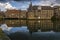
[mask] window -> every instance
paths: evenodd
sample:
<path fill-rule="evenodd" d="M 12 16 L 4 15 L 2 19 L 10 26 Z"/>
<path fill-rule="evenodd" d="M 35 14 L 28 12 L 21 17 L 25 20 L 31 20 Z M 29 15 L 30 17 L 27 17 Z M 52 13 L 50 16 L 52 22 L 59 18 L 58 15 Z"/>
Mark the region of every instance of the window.
<path fill-rule="evenodd" d="M 38 12 L 41 12 L 41 10 L 38 10 Z"/>
<path fill-rule="evenodd" d="M 37 18 L 40 19 L 40 17 Z"/>
<path fill-rule="evenodd" d="M 15 21 L 18 22 L 19 22 L 19 20 Z"/>
<path fill-rule="evenodd" d="M 41 10 L 41 6 L 40 6 L 37 8 Z"/>
<path fill-rule="evenodd" d="M 14 22 L 11 23 L 14 24 Z"/>
<path fill-rule="evenodd" d="M 13 13 L 12 15 L 14 15 Z"/>
<path fill-rule="evenodd" d="M 10 19 L 10 24 L 12 22 Z"/>
<path fill-rule="evenodd" d="M 23 17 L 22 15 L 21 18 Z"/>
<path fill-rule="evenodd" d="M 31 16 L 33 16 L 32 14 Z"/>
<path fill-rule="evenodd" d="M 60 11 L 60 8 L 59 9 Z"/>
<path fill-rule="evenodd" d="M 11 15 L 8 16 L 11 17 Z"/>
<path fill-rule="evenodd" d="M 38 22 L 40 23 L 42 21 L 39 20 Z"/>
<path fill-rule="evenodd" d="M 19 15 L 17 15 L 15 16 L 19 18 Z"/>

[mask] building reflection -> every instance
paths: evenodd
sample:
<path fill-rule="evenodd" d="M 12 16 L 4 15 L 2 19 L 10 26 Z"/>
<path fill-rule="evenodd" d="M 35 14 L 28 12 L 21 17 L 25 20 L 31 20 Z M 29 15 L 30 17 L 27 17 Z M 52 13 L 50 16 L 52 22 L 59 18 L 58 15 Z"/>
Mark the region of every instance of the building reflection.
<path fill-rule="evenodd" d="M 27 25 L 26 21 L 28 20 L 18 20 L 20 21 L 20 25 L 23 26 L 27 26 Z"/>
<path fill-rule="evenodd" d="M 4 24 L 3 23 L 7 24 L 8 27 L 18 27 L 25 26 L 26 27 L 27 25 L 27 29 L 28 28 L 30 32 L 37 32 L 38 30 L 43 32 L 46 31 L 44 32 L 48 31 L 52 31 L 51 30 L 58 32 L 60 32 L 60 21 L 56 21 L 46 20 L 0 20 L 0 24 Z"/>
<path fill-rule="evenodd" d="M 5 24 L 9 25 L 7 26 L 10 27 L 15 27 L 26 26 L 26 20 L 5 20 Z"/>
<path fill-rule="evenodd" d="M 49 31 L 53 30 L 53 22 L 52 24 L 51 20 L 34 20 L 36 21 L 32 20 L 29 20 L 28 23 L 28 28 L 31 32 L 40 30 L 43 31 Z"/>
<path fill-rule="evenodd" d="M 38 31 L 38 27 L 39 25 L 37 21 L 38 20 L 28 20 L 27 23 L 28 28 L 30 32 L 37 32 Z"/>
<path fill-rule="evenodd" d="M 16 25 L 16 27 L 20 26 L 20 21 L 18 20 L 5 20 L 5 25 L 6 23 L 8 27 L 15 27 Z"/>
<path fill-rule="evenodd" d="M 2 24 L 6 21 L 0 20 L 0 24 Z"/>

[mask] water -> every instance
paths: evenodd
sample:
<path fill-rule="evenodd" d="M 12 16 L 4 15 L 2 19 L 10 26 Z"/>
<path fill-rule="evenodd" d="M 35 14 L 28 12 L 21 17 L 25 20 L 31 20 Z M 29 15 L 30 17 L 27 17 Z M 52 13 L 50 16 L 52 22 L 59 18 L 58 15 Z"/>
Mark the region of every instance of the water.
<path fill-rule="evenodd" d="M 2 29 L 9 36 L 11 40 L 60 40 L 60 21 L 51 21 L 51 20 L 19 20 L 18 23 L 16 22 L 17 20 L 14 20 L 15 23 L 14 24 L 12 24 L 13 21 L 10 20 L 6 20 L 5 22 L 3 22 L 4 23 L 3 25 L 5 25 L 5 26 L 1 26 Z M 10 23 L 7 24 L 8 21 L 10 21 Z M 7 27 L 10 26 L 10 27 Z M 7 25 L 6 24 L 7 24 Z"/>

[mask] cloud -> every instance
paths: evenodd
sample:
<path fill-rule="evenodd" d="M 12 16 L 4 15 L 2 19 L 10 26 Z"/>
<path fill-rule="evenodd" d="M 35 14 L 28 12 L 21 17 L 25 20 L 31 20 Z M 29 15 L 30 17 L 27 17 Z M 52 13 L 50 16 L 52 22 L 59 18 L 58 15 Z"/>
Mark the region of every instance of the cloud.
<path fill-rule="evenodd" d="M 16 9 L 16 7 L 14 7 L 8 2 L 6 3 L 5 4 L 5 8 L 8 9 Z"/>
<path fill-rule="evenodd" d="M 57 1 L 55 2 L 60 3 L 60 0 L 0 0 L 0 2 L 6 2 L 15 1 L 19 2 L 20 1 Z"/>
<path fill-rule="evenodd" d="M 60 0 L 56 0 L 57 3 L 60 3 Z"/>
<path fill-rule="evenodd" d="M 39 0 L 0 0 L 0 2 L 5 2 L 14 1 L 18 1 L 16 2 L 21 1 L 41 1 Z"/>
<path fill-rule="evenodd" d="M 32 1 L 33 5 L 41 5 L 41 6 L 51 6 L 51 4 L 55 4 L 53 6 L 59 5 L 60 6 L 60 3 L 57 2 L 60 2 L 60 0 L 30 0 L 30 1 L 29 0 L 0 0 L 0 9 L 5 10 L 5 9 L 21 9 L 24 10 L 25 9 L 26 10 L 26 8 L 28 8 L 30 1 Z M 25 2 L 22 2 L 22 1 L 25 1 Z M 12 2 L 12 5 L 10 4 Z M 28 1 L 29 1 L 29 2 Z M 13 3 L 14 2 L 14 3 Z M 28 2 L 28 3 L 27 2 Z"/>
<path fill-rule="evenodd" d="M 1 3 L 0 1 L 0 8 L 2 11 L 8 9 L 16 9 L 16 7 L 13 7 L 9 2 L 5 3 Z"/>
<path fill-rule="evenodd" d="M 0 2 L 6 2 L 6 0 L 0 0 Z"/>
<path fill-rule="evenodd" d="M 43 1 L 34 2 L 33 5 L 38 5 L 43 6 L 60 6 L 60 3 L 57 3 L 56 0 L 41 0 Z M 37 4 L 37 3 L 38 3 L 39 4 Z"/>
<path fill-rule="evenodd" d="M 13 0 L 16 1 L 41 1 L 39 0 Z"/>
<path fill-rule="evenodd" d="M 4 3 L 12 1 L 15 1 L 13 0 L 0 0 L 0 2 Z"/>
<path fill-rule="evenodd" d="M 55 2 L 56 0 L 51 1 L 53 0 L 47 0 L 45 1 L 40 1 L 40 3 L 38 4 L 45 6 L 45 5 L 48 6 L 52 4 L 53 4 L 57 3 Z"/>

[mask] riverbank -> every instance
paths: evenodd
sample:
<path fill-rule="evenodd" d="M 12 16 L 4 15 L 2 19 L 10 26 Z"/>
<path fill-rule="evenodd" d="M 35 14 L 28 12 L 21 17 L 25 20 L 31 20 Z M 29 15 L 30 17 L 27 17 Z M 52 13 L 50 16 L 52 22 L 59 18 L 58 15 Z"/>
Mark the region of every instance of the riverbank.
<path fill-rule="evenodd" d="M 4 33 L 0 27 L 0 40 L 10 40 L 10 38 L 6 35 Z"/>

